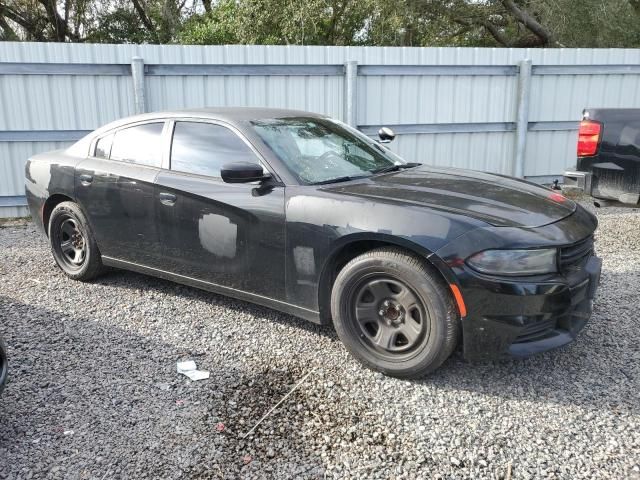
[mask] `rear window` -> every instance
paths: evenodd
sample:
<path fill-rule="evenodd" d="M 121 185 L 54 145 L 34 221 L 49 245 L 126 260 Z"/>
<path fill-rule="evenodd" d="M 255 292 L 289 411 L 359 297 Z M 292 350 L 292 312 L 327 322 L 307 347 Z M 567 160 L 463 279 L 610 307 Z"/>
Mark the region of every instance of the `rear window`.
<path fill-rule="evenodd" d="M 123 129 L 116 132 L 114 136 L 111 148 L 110 158 L 116 160 L 157 167 L 161 167 L 162 147 L 161 136 L 164 125 L 164 122 L 158 122 L 139 125 Z"/>

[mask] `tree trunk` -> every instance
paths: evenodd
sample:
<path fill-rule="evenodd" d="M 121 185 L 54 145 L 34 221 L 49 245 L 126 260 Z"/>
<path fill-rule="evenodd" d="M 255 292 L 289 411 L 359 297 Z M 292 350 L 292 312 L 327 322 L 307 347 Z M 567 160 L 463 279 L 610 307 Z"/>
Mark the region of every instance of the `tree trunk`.
<path fill-rule="evenodd" d="M 43 33 L 42 29 L 37 26 L 35 22 L 30 21 L 21 14 L 5 4 L 0 3 L 0 17 L 5 21 L 8 19 L 14 22 L 22 27 L 26 33 L 27 40 L 46 41 L 48 40 Z"/>
<path fill-rule="evenodd" d="M 541 39 L 544 45 L 549 45 L 555 43 L 555 40 L 552 33 L 538 22 L 535 18 L 515 4 L 513 0 L 502 0 L 502 3 L 506 10 L 510 13 L 531 32 Z"/>
<path fill-rule="evenodd" d="M 18 41 L 19 39 L 18 35 L 8 23 L 5 18 L 2 10 L 0 6 L 0 28 L 2 31 L 2 35 L 0 38 L 0 40 L 7 41 Z"/>
<path fill-rule="evenodd" d="M 56 0 L 40 0 L 40 2 L 44 7 L 49 21 L 54 31 L 56 40 L 59 42 L 64 42 L 67 38 L 74 41 L 78 41 L 79 39 L 69 28 L 67 23 L 59 14 L 56 7 Z"/>
<path fill-rule="evenodd" d="M 156 42 L 159 42 L 158 34 L 156 29 L 150 19 L 147 15 L 145 10 L 143 6 L 140 2 L 140 0 L 132 0 L 134 7 L 142 23 L 149 32 L 156 40 Z"/>

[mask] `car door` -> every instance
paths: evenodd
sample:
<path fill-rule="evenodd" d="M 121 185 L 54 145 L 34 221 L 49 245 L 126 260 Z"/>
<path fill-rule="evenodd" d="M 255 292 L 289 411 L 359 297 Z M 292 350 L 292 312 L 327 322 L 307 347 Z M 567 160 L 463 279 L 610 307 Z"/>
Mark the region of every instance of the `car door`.
<path fill-rule="evenodd" d="M 265 188 L 257 183 L 231 184 L 223 182 L 220 176 L 220 168 L 225 163 L 239 161 L 262 163 L 253 147 L 233 128 L 218 123 L 192 120 L 180 120 L 171 123 L 170 169 L 161 171 L 156 180 L 157 221 L 166 269 L 174 273 L 224 287 L 277 299 L 285 299 L 285 243 L 284 186 L 275 186 Z"/>
<path fill-rule="evenodd" d="M 99 137 L 93 146 L 92 155 L 77 166 L 75 177 L 76 198 L 86 213 L 102 255 L 143 265 L 156 266 L 160 252 L 155 217 L 154 183 L 163 161 L 163 133 L 166 123 L 163 119 L 126 126 Z"/>

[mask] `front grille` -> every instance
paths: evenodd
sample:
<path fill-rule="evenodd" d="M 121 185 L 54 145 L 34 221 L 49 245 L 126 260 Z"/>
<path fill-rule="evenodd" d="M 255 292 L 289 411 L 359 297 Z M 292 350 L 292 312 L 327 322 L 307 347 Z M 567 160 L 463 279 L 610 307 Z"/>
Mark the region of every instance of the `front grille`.
<path fill-rule="evenodd" d="M 529 324 L 525 327 L 515 341 L 515 343 L 520 343 L 538 340 L 545 338 L 554 332 L 557 321 L 554 317 L 549 319 L 536 321 Z"/>
<path fill-rule="evenodd" d="M 582 266 L 584 260 L 593 254 L 594 248 L 594 240 L 593 236 L 590 236 L 572 245 L 561 247 L 559 262 L 561 271 L 567 269 L 574 267 Z"/>

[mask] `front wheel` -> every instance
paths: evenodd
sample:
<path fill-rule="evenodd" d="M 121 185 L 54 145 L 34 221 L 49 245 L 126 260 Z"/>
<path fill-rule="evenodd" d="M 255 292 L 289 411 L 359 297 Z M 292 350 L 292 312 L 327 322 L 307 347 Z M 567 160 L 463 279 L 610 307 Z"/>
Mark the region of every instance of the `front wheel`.
<path fill-rule="evenodd" d="M 51 214 L 48 231 L 53 256 L 60 269 L 69 277 L 76 280 L 87 281 L 97 276 L 104 270 L 99 250 L 88 224 L 86 217 L 78 205 L 72 202 L 62 202 L 54 208 Z"/>
<path fill-rule="evenodd" d="M 355 258 L 341 269 L 332 288 L 331 307 L 334 324 L 339 337 L 353 356 L 366 366 L 389 375 L 404 378 L 415 378 L 423 376 L 438 368 L 451 354 L 456 345 L 459 327 L 459 321 L 455 305 L 448 289 L 436 270 L 423 260 L 400 249 L 392 248 L 381 248 L 370 251 Z"/>

